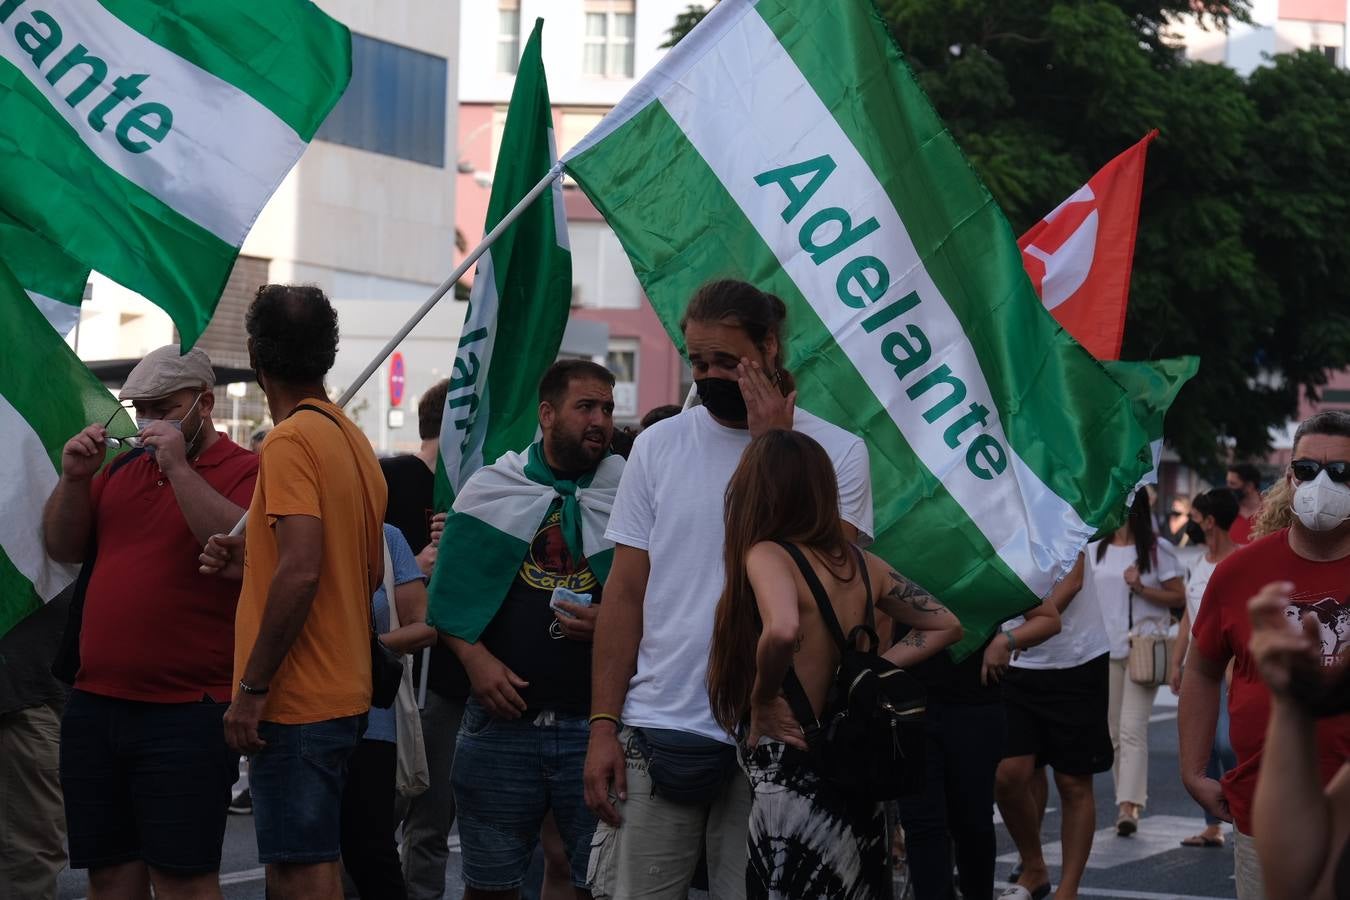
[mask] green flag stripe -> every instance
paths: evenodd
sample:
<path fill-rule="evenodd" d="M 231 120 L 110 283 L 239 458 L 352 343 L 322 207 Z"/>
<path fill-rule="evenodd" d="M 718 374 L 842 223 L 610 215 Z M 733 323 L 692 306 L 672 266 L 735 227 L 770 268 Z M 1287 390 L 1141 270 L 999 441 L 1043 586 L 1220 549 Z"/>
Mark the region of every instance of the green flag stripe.
<path fill-rule="evenodd" d="M 475 547 L 473 564 L 451 569 L 437 565 L 429 589 L 428 623 L 440 631 L 455 634 L 469 641 L 476 641 L 498 609 L 528 552 L 529 544 L 501 531 L 472 515 L 456 514 L 448 518 L 442 540 L 447 547 Z M 456 597 L 473 598 L 473 602 L 455 602 Z M 478 602 L 483 598 L 493 598 L 491 603 Z"/>
<path fill-rule="evenodd" d="M 81 142 L 67 123 L 51 114 L 47 101 L 14 66 L 0 60 L 0 121 L 25 122 L 23 133 L 0 129 L 0 207 L 63 247 L 71 255 L 82 260 L 98 260 L 99 271 L 123 285 L 154 300 L 172 316 L 188 346 L 207 325 L 213 305 L 205 306 L 202 296 L 219 297 L 239 251 L 106 166 Z M 80 203 L 53 202 L 76 184 L 84 188 Z M 41 157 L 31 152 L 31 147 L 42 147 Z M 85 214 L 103 212 L 103 218 Z"/>
<path fill-rule="evenodd" d="M 81 362 L 28 299 L 12 275 L 0 264 L 0 334 L 6 335 L 7 350 L 0 358 L 0 392 L 39 438 L 55 471 L 59 472 L 61 451 L 67 440 L 90 423 L 90 415 L 98 416 L 101 424 L 118 406 L 116 399 Z M 136 430 L 129 417 L 122 413 L 109 428 L 113 436 L 130 436 Z"/>
<path fill-rule="evenodd" d="M 55 244 L 20 223 L 0 210 L 0 261 L 7 265 L 25 289 L 65 303 L 77 305 L 81 304 L 90 269 L 72 258 Z"/>
<path fill-rule="evenodd" d="M 832 341 L 815 312 L 724 186 L 663 107 L 653 103 L 568 166 L 608 221 L 651 220 L 646 210 L 697 209 L 698 215 L 663 217 L 661 241 L 636 240 L 622 227 L 615 229 L 674 343 L 684 348 L 678 322 L 686 300 L 709 276 L 742 277 L 780 296 L 789 307 L 789 324 L 796 340 L 788 349 L 788 364 L 798 378 L 799 404 L 835 424 L 866 437 L 869 448 L 878 537 L 872 550 L 954 606 L 968 630 L 960 651 L 975 649 L 1003 618 L 1038 602 L 940 482 L 921 464 L 890 417 L 840 347 Z M 655 168 L 632 147 L 663 147 L 661 165 Z M 904 528 L 887 527 L 905 515 Z M 607 189 L 593 191 L 592 179 Z"/>
<path fill-rule="evenodd" d="M 922 93 L 869 3 L 808 4 L 761 0 L 749 15 L 760 15 L 883 186 L 940 293 L 960 321 L 978 357 L 1012 448 L 1040 480 L 1072 505 L 1085 522 L 1102 523 L 1116 516 L 1115 490 L 1083 491 L 1105 481 L 1132 486 L 1151 466 L 1145 434 L 1138 432 L 1136 459 L 1122 470 L 1084 479 L 1106 459 L 1119 460 L 1120 422 L 1132 422 L 1130 398 L 1086 351 L 1064 333 L 1044 309 L 1027 278 L 1011 228 Z M 1064 421 L 1066 408 L 1091 417 L 1074 428 L 1046 427 Z M 1039 364 L 1029 365 L 1024 358 L 1028 346 L 1049 350 Z M 896 148 L 917 147 L 923 159 L 904 159 Z M 1006 295 L 992 298 L 977 288 L 998 285 Z M 876 90 L 858 91 L 855 86 L 870 75 Z M 983 252 L 975 255 L 951 248 L 978 245 Z M 904 140 L 896 140 L 897 128 L 910 131 Z M 849 54 L 821 49 L 849 47 Z"/>
<path fill-rule="evenodd" d="M 42 602 L 38 597 L 31 583 L 16 567 L 0 547 L 0 635 L 4 635 L 16 623 L 38 609 Z"/>
<path fill-rule="evenodd" d="M 299 3 L 250 0 L 175 0 L 171 5 L 158 0 L 100 0 L 101 4 L 130 27 L 256 99 L 297 132 L 303 140 L 308 142 L 342 93 L 350 77 L 350 35 L 348 29 L 308 2 Z M 313 98 L 327 96 L 325 101 L 316 105 Z"/>

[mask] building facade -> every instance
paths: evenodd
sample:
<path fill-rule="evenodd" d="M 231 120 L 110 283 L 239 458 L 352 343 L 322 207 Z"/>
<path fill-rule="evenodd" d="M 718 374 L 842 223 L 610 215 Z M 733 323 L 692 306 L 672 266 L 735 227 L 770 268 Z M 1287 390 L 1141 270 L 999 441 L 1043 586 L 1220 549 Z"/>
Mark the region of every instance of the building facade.
<path fill-rule="evenodd" d="M 544 17 L 543 54 L 553 112 L 555 138 L 560 155 L 579 142 L 664 54 L 661 44 L 688 0 L 480 0 L 464 5 L 461 24 L 457 158 L 457 219 L 470 247 L 480 240 L 519 53 L 539 17 Z M 609 339 L 602 358 L 616 375 L 616 420 L 623 425 L 635 422 L 651 407 L 681 401 L 689 384 L 686 365 L 648 303 L 618 239 L 583 193 L 565 180 L 564 195 L 573 260 L 574 305 L 572 321 L 606 325 Z"/>
<path fill-rule="evenodd" d="M 1193 18 L 1178 21 L 1172 30 L 1173 38 L 1184 46 L 1188 58 L 1198 61 L 1225 64 L 1244 76 L 1265 63 L 1268 56 L 1300 50 L 1312 50 L 1323 54 L 1335 65 L 1346 67 L 1346 27 L 1350 14 L 1350 3 L 1345 0 L 1251 0 L 1251 23 L 1231 22 L 1227 30 L 1212 28 Z"/>

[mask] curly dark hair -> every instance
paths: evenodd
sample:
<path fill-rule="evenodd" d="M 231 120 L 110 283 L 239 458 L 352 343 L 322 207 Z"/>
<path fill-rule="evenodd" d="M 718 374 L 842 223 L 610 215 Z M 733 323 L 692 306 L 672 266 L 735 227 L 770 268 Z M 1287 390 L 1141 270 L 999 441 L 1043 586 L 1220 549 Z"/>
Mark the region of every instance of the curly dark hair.
<path fill-rule="evenodd" d="M 337 313 L 321 289 L 312 285 L 265 284 L 259 287 L 246 315 L 246 331 L 252 342 L 252 352 L 256 369 L 272 378 L 295 385 L 321 381 L 333 365 L 339 340 Z"/>

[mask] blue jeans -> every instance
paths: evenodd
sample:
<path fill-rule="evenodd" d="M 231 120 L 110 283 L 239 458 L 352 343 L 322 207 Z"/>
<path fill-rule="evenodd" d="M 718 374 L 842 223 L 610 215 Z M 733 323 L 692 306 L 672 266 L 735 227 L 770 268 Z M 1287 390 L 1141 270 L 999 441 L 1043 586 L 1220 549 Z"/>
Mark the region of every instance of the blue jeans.
<path fill-rule="evenodd" d="M 1228 690 L 1226 684 L 1221 684 L 1219 707 L 1219 713 L 1213 745 L 1206 771 L 1207 776 L 1216 780 L 1221 779 L 1226 772 L 1236 767 L 1237 762 L 1230 738 L 1230 720 L 1228 706 Z M 1207 825 L 1212 826 L 1220 824 L 1220 820 L 1206 812 L 1205 819 Z"/>
<path fill-rule="evenodd" d="M 334 861 L 340 858 L 342 801 L 349 759 L 365 731 L 366 715 L 358 715 L 313 723 L 292 725 L 264 721 L 259 723 L 258 733 L 267 746 L 250 759 L 249 780 L 260 863 L 265 865 L 275 863 L 309 864 Z"/>
<path fill-rule="evenodd" d="M 584 888 L 596 819 L 584 803 L 583 772 L 589 736 L 587 717 L 532 711 L 515 720 L 494 719 L 472 698 L 466 705 L 456 744 L 452 777 L 461 843 L 463 882 L 479 890 L 504 891 L 519 887 L 528 868 L 545 814 L 552 811 L 571 863 L 573 884 Z"/>

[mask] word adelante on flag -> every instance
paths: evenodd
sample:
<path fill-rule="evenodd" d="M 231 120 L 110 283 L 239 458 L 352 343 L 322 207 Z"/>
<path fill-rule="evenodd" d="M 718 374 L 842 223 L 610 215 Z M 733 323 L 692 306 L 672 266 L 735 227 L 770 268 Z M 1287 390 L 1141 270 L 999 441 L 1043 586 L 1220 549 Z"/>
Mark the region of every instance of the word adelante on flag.
<path fill-rule="evenodd" d="M 74 258 L 162 307 L 175 322 L 185 347 L 191 346 L 209 322 L 245 238 L 263 208 L 345 90 L 351 75 L 351 33 L 308 0 L 160 0 L 0 0 L 0 157 L 0 209 Z"/>
<path fill-rule="evenodd" d="M 101 132 L 110 124 L 108 118 L 123 102 L 141 98 L 143 86 L 151 76 L 147 72 L 112 76 L 106 96 L 94 93 L 111 75 L 107 61 L 92 52 L 86 44 L 97 36 L 66 33 L 57 19 L 41 9 L 33 9 L 26 19 L 17 20 L 10 35 L 20 51 L 27 54 L 33 67 L 40 72 L 47 61 L 55 60 L 43 74 L 47 83 L 58 90 L 68 90 L 63 101 L 72 108 L 86 107 L 85 123 L 96 132 Z M 128 153 L 143 153 L 164 139 L 172 128 L 173 112 L 167 105 L 155 101 L 144 101 L 121 111 L 113 133 L 119 145 Z M 3 0 L 0 4 L 0 24 L 8 24 L 13 14 L 27 0 Z M 68 45 L 70 49 L 58 59 L 54 52 Z"/>
<path fill-rule="evenodd" d="M 986 425 L 990 409 L 974 401 L 964 413 L 951 417 L 967 396 L 966 383 L 944 362 L 914 379 L 909 379 L 932 361 L 932 344 L 917 320 L 879 335 L 877 351 L 901 382 L 910 381 L 904 394 L 913 403 L 944 385 L 948 391 L 927 399 L 932 403 L 922 413 L 923 420 L 942 429 L 944 444 L 956 450 L 968 429 Z M 877 232 L 872 252 L 853 256 L 842 266 L 835 280 L 837 298 L 845 305 L 856 310 L 885 298 L 890 286 L 890 271 L 883 258 L 892 249 L 875 216 L 854 227 L 848 210 L 835 206 L 818 210 L 801 225 L 797 241 L 817 266 Z M 764 186 L 773 184 L 781 188 L 788 203 L 781 216 L 790 225 L 838 166 L 828 155 L 755 175 L 755 183 Z M 976 433 L 965 452 L 966 466 L 977 477 L 987 481 L 1002 473 L 1007 465 L 1007 454 L 997 437 L 987 432 Z M 862 320 L 862 330 L 872 336 L 916 308 L 921 302 L 918 292 L 910 291 Z M 822 228 L 838 226 L 838 233 L 824 244 L 815 242 Z M 793 179 L 808 174 L 812 177 L 799 189 Z"/>

